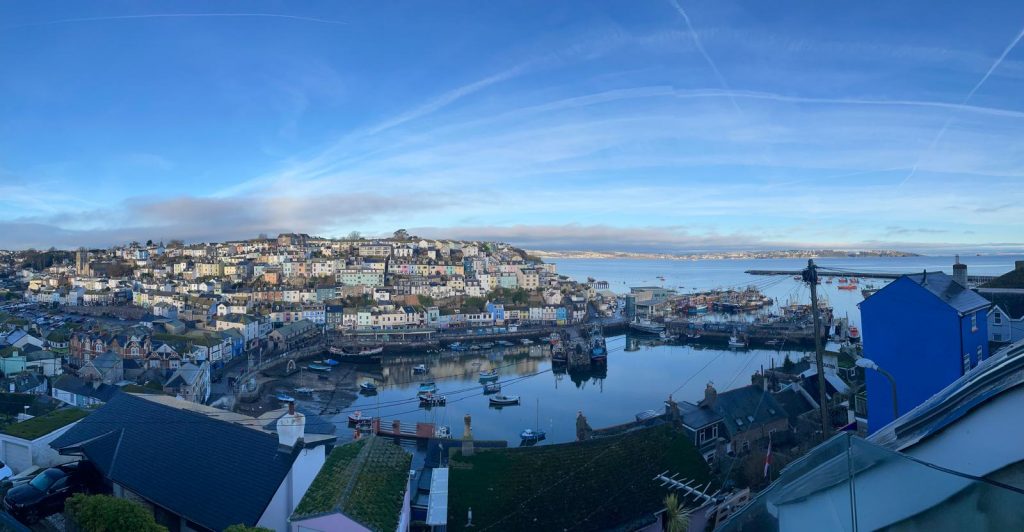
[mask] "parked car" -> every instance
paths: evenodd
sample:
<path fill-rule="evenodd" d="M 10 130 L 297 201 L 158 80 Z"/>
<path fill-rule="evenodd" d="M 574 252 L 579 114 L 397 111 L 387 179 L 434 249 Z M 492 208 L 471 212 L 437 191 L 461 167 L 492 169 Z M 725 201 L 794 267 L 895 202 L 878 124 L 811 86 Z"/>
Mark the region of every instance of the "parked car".
<path fill-rule="evenodd" d="M 13 471 L 9 466 L 2 462 L 0 462 L 0 482 L 9 478 L 13 476 Z"/>
<path fill-rule="evenodd" d="M 29 482 L 12 487 L 5 495 L 3 501 L 4 509 L 20 521 L 31 524 L 46 516 L 63 511 L 65 501 L 75 493 L 88 491 L 91 465 L 76 462 L 46 469 L 39 473 Z"/>

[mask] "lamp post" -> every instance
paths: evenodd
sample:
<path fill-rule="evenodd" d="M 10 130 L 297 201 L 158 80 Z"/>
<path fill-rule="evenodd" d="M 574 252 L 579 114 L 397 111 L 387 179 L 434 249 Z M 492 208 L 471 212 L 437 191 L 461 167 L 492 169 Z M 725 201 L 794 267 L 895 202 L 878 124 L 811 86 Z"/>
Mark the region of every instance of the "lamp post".
<path fill-rule="evenodd" d="M 860 358 L 855 361 L 856 366 L 866 369 L 877 371 L 887 378 L 890 382 L 892 389 L 893 415 L 894 420 L 899 417 L 896 382 L 892 374 L 879 367 L 875 362 L 867 358 Z"/>

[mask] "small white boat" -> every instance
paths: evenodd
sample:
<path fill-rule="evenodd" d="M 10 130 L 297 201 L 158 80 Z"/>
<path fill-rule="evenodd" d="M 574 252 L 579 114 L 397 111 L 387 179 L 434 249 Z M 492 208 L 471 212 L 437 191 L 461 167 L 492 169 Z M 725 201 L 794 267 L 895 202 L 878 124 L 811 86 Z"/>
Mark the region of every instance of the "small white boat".
<path fill-rule="evenodd" d="M 489 404 L 495 406 L 503 406 L 518 405 L 520 401 L 520 397 L 517 395 L 508 396 L 504 395 L 497 395 L 489 398 Z"/>
<path fill-rule="evenodd" d="M 357 411 L 348 415 L 348 419 L 349 423 L 354 424 L 358 424 L 364 422 L 372 422 L 373 418 L 372 416 L 363 415 L 361 411 Z"/>
<path fill-rule="evenodd" d="M 747 343 L 743 340 L 740 340 L 736 335 L 730 337 L 728 344 L 729 348 L 741 348 L 746 347 Z"/>
<path fill-rule="evenodd" d="M 294 389 L 294 393 L 301 395 L 311 395 L 314 391 L 314 389 L 309 387 L 299 387 Z"/>
<path fill-rule="evenodd" d="M 425 374 L 428 372 L 428 368 L 423 364 L 419 364 L 415 366 L 412 368 L 413 374 Z"/>
<path fill-rule="evenodd" d="M 446 396 L 428 392 L 425 393 L 419 394 L 419 401 L 421 406 L 437 406 L 446 404 Z"/>
<path fill-rule="evenodd" d="M 521 339 L 520 342 L 523 345 L 531 345 L 534 343 L 533 340 L 532 340 L 528 338 L 523 338 L 525 339 Z"/>
<path fill-rule="evenodd" d="M 483 381 L 488 380 L 495 380 L 499 378 L 499 372 L 495 369 L 490 369 L 492 370 L 481 371 L 479 375 L 479 380 Z"/>
<path fill-rule="evenodd" d="M 501 391 L 501 384 L 498 382 L 489 382 L 484 385 L 484 395 L 490 394 L 497 393 Z"/>
<path fill-rule="evenodd" d="M 368 393 L 372 393 L 377 391 L 377 387 L 376 384 L 370 381 L 365 381 L 359 385 L 361 392 Z"/>

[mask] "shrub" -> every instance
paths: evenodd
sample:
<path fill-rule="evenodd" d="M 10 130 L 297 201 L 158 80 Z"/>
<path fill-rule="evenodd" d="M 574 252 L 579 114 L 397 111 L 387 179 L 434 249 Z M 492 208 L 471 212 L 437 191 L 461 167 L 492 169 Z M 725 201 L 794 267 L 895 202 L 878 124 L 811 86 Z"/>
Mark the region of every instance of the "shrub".
<path fill-rule="evenodd" d="M 263 527 L 252 527 L 239 524 L 235 524 L 237 525 L 232 525 L 224 530 L 224 532 L 273 532 L 273 530 Z"/>
<path fill-rule="evenodd" d="M 157 524 L 152 514 L 143 507 L 135 502 L 106 495 L 86 495 L 79 492 L 65 502 L 65 509 L 69 518 L 75 522 L 83 532 L 168 532 L 164 526 Z"/>

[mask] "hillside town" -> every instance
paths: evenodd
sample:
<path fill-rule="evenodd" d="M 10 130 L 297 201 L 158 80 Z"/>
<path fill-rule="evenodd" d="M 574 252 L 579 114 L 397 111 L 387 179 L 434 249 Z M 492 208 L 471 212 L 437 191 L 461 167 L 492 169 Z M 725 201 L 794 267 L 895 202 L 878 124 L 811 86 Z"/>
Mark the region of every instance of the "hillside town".
<path fill-rule="evenodd" d="M 15 489 L 38 476 L 67 477 L 73 492 L 95 490 L 143 502 L 160 525 L 183 530 L 222 530 L 236 524 L 274 530 L 427 530 L 495 521 L 516 530 L 538 522 L 541 529 L 565 528 L 582 519 L 637 530 L 660 529 L 666 521 L 664 490 L 676 493 L 693 530 L 740 529 L 762 521 L 757 505 L 800 478 L 800 463 L 846 446 L 845 452 L 914 452 L 914 444 L 892 427 L 965 400 L 954 390 L 996 394 L 976 407 L 997 408 L 1013 387 L 980 388 L 980 374 L 1009 372 L 1024 357 L 1021 298 L 1024 289 L 1024 261 L 1003 276 L 970 276 L 957 256 L 951 276 L 938 271 L 904 275 L 827 272 L 822 275 L 879 276 L 885 286 L 863 292 L 863 333 L 822 305 L 824 325 L 816 339 L 809 305 L 788 304 L 772 315 L 773 302 L 753 283 L 745 288 L 685 293 L 657 286 L 631 287 L 625 295 L 610 292 L 606 281 L 577 282 L 557 273 L 556 266 L 507 244 L 419 239 L 399 230 L 389 239 L 326 239 L 297 234 L 218 244 L 139 243 L 103 249 L 4 252 L 0 314 L 0 370 L 5 419 L 0 427 L 0 460 L 9 468 L 5 508 L 15 523 L 61 530 L 61 519 L 76 519 L 70 510 L 18 502 Z M 653 408 L 596 428 L 582 410 L 575 416 L 574 439 L 522 450 L 509 449 L 511 441 L 476 438 L 469 413 L 461 432 L 437 423 L 372 417 L 309 398 L 336 396 L 347 385 L 334 379 L 301 386 L 301 372 L 372 376 L 359 385 L 359 396 L 376 397 L 378 387 L 420 386 L 420 412 L 445 403 L 432 379 L 444 379 L 443 367 L 463 368 L 463 360 L 550 360 L 550 370 L 505 379 L 477 365 L 453 377 L 479 379 L 483 393 L 549 371 L 579 383 L 605 381 L 609 354 L 601 333 L 628 335 L 614 358 L 643 347 L 678 346 L 743 354 L 753 344 L 782 353 L 782 345 L 825 343 L 820 367 L 810 355 L 738 373 L 725 385 L 708 382 L 697 401 L 665 397 Z M 240 450 L 270 460 L 231 466 L 258 481 L 244 487 L 250 506 L 223 499 L 217 512 L 196 496 L 171 496 L 161 483 L 222 483 L 226 465 L 218 456 Z M 578 504 L 517 512 L 538 477 L 553 485 L 585 468 L 578 488 L 560 490 L 559 500 L 572 494 Z M 639 482 L 619 506 L 602 503 L 615 492 L 615 478 Z M 397 376 L 388 360 L 427 361 L 411 368 L 414 380 Z M 195 457 L 195 442 L 174 426 L 184 423 L 199 434 L 208 453 Z M 932 446 L 951 445 L 962 421 L 956 420 Z M 541 429 L 523 431 L 521 447 L 530 447 L 545 438 Z M 898 329 L 889 326 L 897 316 L 914 316 L 916 326 Z M 761 288 L 787 281 L 793 272 L 755 271 L 776 277 Z M 145 459 L 146 466 L 116 467 L 110 452 L 116 446 L 119 463 Z M 1010 452 L 991 466 L 1016 467 Z M 974 474 L 1012 474 L 962 465 Z M 518 404 L 520 396 L 490 395 L 495 400 Z M 163 449 L 159 458 L 144 458 L 153 444 Z M 627 456 L 646 456 L 642 467 L 631 466 Z M 277 495 L 283 488 L 296 490 L 288 501 Z M 497 483 L 503 490 L 487 495 L 483 487 Z M 393 409 L 411 403 L 404 398 L 388 404 Z"/>

